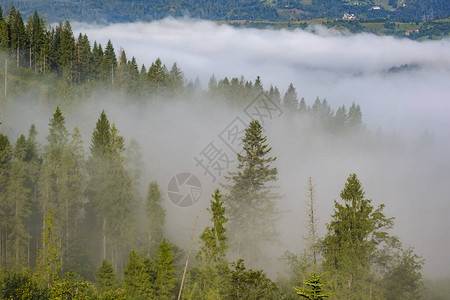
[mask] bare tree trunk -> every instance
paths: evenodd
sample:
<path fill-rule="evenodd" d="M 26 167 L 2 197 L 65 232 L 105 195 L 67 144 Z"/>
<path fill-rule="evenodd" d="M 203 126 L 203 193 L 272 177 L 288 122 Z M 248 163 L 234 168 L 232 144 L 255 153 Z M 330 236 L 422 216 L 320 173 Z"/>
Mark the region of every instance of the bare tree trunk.
<path fill-rule="evenodd" d="M 30 236 L 28 236 L 27 241 L 27 263 L 28 267 L 32 266 L 30 264 L 30 259 L 31 261 L 30 256 Z"/>
<path fill-rule="evenodd" d="M 190 246 L 188 252 L 184 269 L 182 279 L 178 296 L 178 300 L 180 300 L 181 299 L 182 291 L 184 283 L 186 273 L 188 265 L 190 253 L 191 253 L 193 243 L 195 232 L 196 227 L 198 219 L 198 215 L 197 217 L 196 215 L 194 225 L 190 242 Z"/>
<path fill-rule="evenodd" d="M 4 89 L 5 95 L 5 102 L 7 99 L 7 90 L 8 74 L 8 61 L 9 60 L 5 59 L 5 91 Z"/>
<path fill-rule="evenodd" d="M 104 217 L 103 220 L 103 259 L 106 259 L 106 217 Z"/>
<path fill-rule="evenodd" d="M 317 236 L 317 222 L 318 222 L 316 214 L 316 206 L 315 202 L 316 198 L 316 192 L 315 187 L 310 176 L 307 183 L 307 194 L 308 198 L 307 207 L 307 226 L 309 233 L 309 238 L 311 245 L 310 244 L 313 256 L 314 271 L 317 272 L 316 246 Z"/>
<path fill-rule="evenodd" d="M 69 215 L 68 200 L 66 196 L 66 260 L 68 260 L 69 254 Z"/>

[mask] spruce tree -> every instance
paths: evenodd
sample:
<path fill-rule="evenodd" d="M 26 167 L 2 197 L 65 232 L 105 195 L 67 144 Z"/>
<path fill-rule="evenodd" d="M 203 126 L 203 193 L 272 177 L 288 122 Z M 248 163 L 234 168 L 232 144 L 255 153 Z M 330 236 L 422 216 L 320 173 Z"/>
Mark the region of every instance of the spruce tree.
<path fill-rule="evenodd" d="M 0 190 L 3 191 L 7 191 L 9 185 L 11 168 L 12 160 L 12 149 L 11 145 L 7 136 L 0 134 Z M 0 265 L 4 267 L 7 263 L 6 250 L 8 246 L 7 239 L 3 233 L 7 232 L 8 225 L 11 218 L 11 212 L 9 203 L 8 199 L 8 195 L 6 192 L 2 192 L 0 195 L 0 229 L 2 233 L 2 236 L 0 240 L 1 255 L 0 258 Z"/>
<path fill-rule="evenodd" d="M 281 104 L 281 95 L 278 88 L 275 86 L 274 88 L 271 84 L 268 95 L 271 100 L 278 104 Z"/>
<path fill-rule="evenodd" d="M 162 63 L 160 59 L 158 58 L 149 68 L 147 77 L 149 85 L 150 91 L 150 93 L 155 94 L 156 96 L 160 95 L 167 82 L 168 73 L 166 68 Z"/>
<path fill-rule="evenodd" d="M 258 120 L 250 121 L 249 127 L 245 131 L 245 136 L 242 140 L 244 153 L 237 156 L 238 162 L 238 171 L 230 173 L 227 177 L 229 183 L 224 186 L 228 189 L 228 193 L 224 198 L 224 202 L 227 209 L 227 214 L 229 221 L 229 229 L 231 248 L 239 258 L 245 258 L 251 262 L 256 258 L 261 242 L 277 241 L 276 221 L 280 218 L 281 214 L 280 210 L 276 208 L 276 200 L 280 197 L 273 190 L 273 186 L 269 185 L 277 180 L 277 168 L 270 166 L 277 158 L 268 156 L 272 148 L 267 145 L 267 138 L 262 133 L 262 127 Z"/>
<path fill-rule="evenodd" d="M 30 214 L 31 202 L 30 188 L 27 185 L 27 164 L 26 160 L 27 143 L 24 135 L 21 135 L 16 143 L 14 151 L 14 158 L 11 167 L 10 180 L 7 191 L 11 214 L 12 219 L 9 224 L 10 230 L 9 236 L 11 247 L 10 256 L 11 254 L 10 261 L 14 262 L 14 266 L 19 269 L 19 268 L 27 265 L 27 247 L 29 236 L 25 223 Z"/>
<path fill-rule="evenodd" d="M 225 258 L 227 247 L 227 242 L 226 229 L 224 225 L 227 221 L 225 214 L 225 209 L 219 189 L 216 189 L 212 197 L 208 211 L 211 215 L 211 219 L 213 226 L 205 228 L 203 232 L 200 236 L 201 244 L 199 251 L 197 252 L 196 259 L 198 261 L 197 274 L 195 281 L 194 286 L 198 291 L 195 293 L 200 293 L 204 299 L 217 299 L 223 297 L 225 281 L 228 269 L 228 265 Z"/>
<path fill-rule="evenodd" d="M 144 272 L 144 266 L 141 259 L 136 251 L 132 250 L 130 253 L 127 263 L 127 267 L 124 273 L 125 290 L 128 298 L 134 299 L 138 299 L 140 294 L 142 273 Z"/>
<path fill-rule="evenodd" d="M 286 106 L 287 111 L 290 112 L 298 110 L 298 102 L 297 93 L 295 88 L 291 82 L 283 98 L 283 104 L 285 108 Z"/>
<path fill-rule="evenodd" d="M 51 288 L 58 280 L 60 275 L 61 267 L 61 254 L 59 250 L 61 245 L 55 233 L 56 228 L 53 224 L 53 213 L 49 211 L 44 219 L 45 230 L 43 231 L 42 236 L 43 247 L 40 251 L 34 275 L 35 275 L 36 280 L 41 287 Z"/>
<path fill-rule="evenodd" d="M 154 252 L 163 239 L 165 219 L 166 210 L 162 207 L 161 194 L 158 184 L 155 180 L 149 183 L 145 207 L 148 225 L 147 224 L 148 246 L 148 251 L 149 255 Z"/>
<path fill-rule="evenodd" d="M 348 128 L 355 130 L 360 129 L 362 125 L 362 115 L 361 111 L 360 106 L 355 104 L 356 103 L 352 103 L 352 105 L 349 109 L 347 117 L 347 124 Z"/>
<path fill-rule="evenodd" d="M 168 79 L 169 83 L 168 87 L 171 92 L 175 95 L 179 94 L 184 85 L 184 75 L 180 68 L 177 65 L 175 61 L 168 75 Z"/>
<path fill-rule="evenodd" d="M 365 198 L 365 194 L 360 182 L 355 174 L 351 174 L 348 178 L 344 188 L 340 194 L 343 203 L 335 202 L 335 210 L 331 221 L 327 226 L 327 233 L 322 242 L 323 268 L 334 281 L 334 291 L 337 297 L 350 297 L 354 299 L 367 299 L 371 291 L 370 284 L 372 261 L 376 261 L 376 251 L 378 246 L 389 241 L 390 237 L 387 230 L 393 227 L 393 218 L 386 218 L 383 212 L 384 205 L 374 208 L 370 200 Z"/>
<path fill-rule="evenodd" d="M 65 119 L 58 106 L 50 122 L 50 133 L 47 138 L 49 143 L 45 148 L 44 160 L 39 180 L 39 190 L 41 211 L 44 216 L 49 209 L 55 213 L 54 222 L 57 228 L 55 233 L 58 237 L 62 244 L 62 262 L 64 268 L 73 267 L 75 262 L 75 257 L 71 254 L 73 246 L 76 245 L 77 231 L 79 227 L 80 220 L 85 188 L 85 173 L 83 144 L 79 130 L 75 128 L 71 141 L 69 141 L 69 134 L 65 125 Z"/>
<path fill-rule="evenodd" d="M 154 283 L 155 297 L 156 299 L 167 300 L 174 298 L 173 292 L 174 292 L 176 278 L 175 275 L 175 268 L 173 254 L 172 249 L 172 245 L 165 239 L 159 244 L 159 249 L 157 252 L 157 257 L 155 263 L 156 277 Z"/>
<path fill-rule="evenodd" d="M 103 293 L 114 289 L 117 283 L 117 280 L 113 266 L 106 260 L 103 260 L 101 265 L 98 269 L 95 276 L 98 289 Z"/>
<path fill-rule="evenodd" d="M 224 299 L 243 300 L 263 300 L 284 299 L 283 294 L 279 289 L 276 283 L 269 279 L 263 270 L 254 270 L 246 268 L 243 260 L 241 259 L 231 264 L 232 265 L 226 286 L 227 290 Z"/>
<path fill-rule="evenodd" d="M 331 293 L 323 293 L 323 287 L 327 285 L 326 281 L 322 279 L 323 274 L 321 275 L 317 275 L 316 272 L 313 273 L 309 275 L 310 278 L 304 280 L 304 285 L 305 285 L 310 288 L 298 288 L 296 287 L 295 289 L 298 295 L 300 295 L 303 299 L 314 300 L 321 300 L 329 297 L 333 294 Z"/>
<path fill-rule="evenodd" d="M 121 137 L 115 124 L 110 124 L 104 111 L 102 111 L 92 136 L 91 149 L 91 156 L 88 161 L 88 171 L 90 176 L 88 186 L 88 195 L 90 202 L 90 206 L 97 222 L 97 233 L 101 233 L 101 258 L 106 259 L 108 253 L 111 261 L 115 267 L 117 262 L 121 256 L 128 252 L 127 248 L 133 237 L 131 233 L 133 230 L 133 218 L 136 206 L 135 199 L 136 194 L 131 176 L 129 172 L 125 167 L 125 158 L 123 154 L 125 146 L 123 137 Z"/>

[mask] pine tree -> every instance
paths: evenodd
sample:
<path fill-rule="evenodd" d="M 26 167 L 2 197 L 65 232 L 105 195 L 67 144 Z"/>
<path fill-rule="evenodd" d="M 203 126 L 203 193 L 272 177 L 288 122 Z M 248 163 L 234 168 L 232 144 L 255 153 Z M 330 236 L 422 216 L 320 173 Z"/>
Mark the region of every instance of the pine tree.
<path fill-rule="evenodd" d="M 149 183 L 147 197 L 145 207 L 148 224 L 147 226 L 148 230 L 148 249 L 149 255 L 154 252 L 163 239 L 165 218 L 165 210 L 162 206 L 161 195 L 158 184 L 155 180 Z"/>
<path fill-rule="evenodd" d="M 310 279 L 305 279 L 304 284 L 309 287 L 311 288 L 307 289 L 304 289 L 296 287 L 295 289 L 298 295 L 300 295 L 303 299 L 314 300 L 321 300 L 329 297 L 333 294 L 331 293 L 323 293 L 323 287 L 327 285 L 326 281 L 322 279 L 323 274 L 321 275 L 317 275 L 316 272 L 313 273 L 309 275 Z"/>
<path fill-rule="evenodd" d="M 173 254 L 172 249 L 172 245 L 165 239 L 159 244 L 159 249 L 157 252 L 157 256 L 155 262 L 156 277 L 154 282 L 155 298 L 158 299 L 165 300 L 172 299 L 176 281 L 175 274 L 175 268 Z"/>
<path fill-rule="evenodd" d="M 198 263 L 197 269 L 198 273 L 194 284 L 198 289 L 197 293 L 201 293 L 203 298 L 208 299 L 217 299 L 223 296 L 225 280 L 228 269 L 228 265 L 225 258 L 227 247 L 227 243 L 226 229 L 224 225 L 227 221 L 225 214 L 225 209 L 219 189 L 216 189 L 212 197 L 208 211 L 211 215 L 211 219 L 213 226 L 205 228 L 203 232 L 200 236 L 201 244 L 200 248 L 196 256 Z"/>
<path fill-rule="evenodd" d="M 133 299 L 139 296 L 141 285 L 141 274 L 143 271 L 143 265 L 138 253 L 136 251 L 132 250 L 130 253 L 127 264 L 127 267 L 124 273 L 125 289 L 128 297 Z"/>
<path fill-rule="evenodd" d="M 73 73 L 75 61 L 75 39 L 73 35 L 72 29 L 69 21 L 66 21 L 61 31 L 61 38 L 60 43 L 58 49 L 58 64 L 59 70 L 64 72 L 63 73 L 64 78 L 69 82 L 73 82 Z"/>
<path fill-rule="evenodd" d="M 63 261 L 66 263 L 65 268 L 80 272 L 79 267 L 88 263 L 83 255 L 84 251 L 79 245 L 83 240 L 82 229 L 83 213 L 82 211 L 87 179 L 86 177 L 85 156 L 82 138 L 79 129 L 75 127 L 69 144 L 64 154 L 63 159 L 64 170 L 66 175 L 62 178 L 65 185 L 64 192 L 62 196 L 64 200 L 64 216 L 65 224 L 61 226 L 65 236 L 61 240 L 63 243 Z"/>
<path fill-rule="evenodd" d="M 35 277 L 40 286 L 50 288 L 56 283 L 59 278 L 60 273 L 61 269 L 61 254 L 59 251 L 61 245 L 55 233 L 56 228 L 53 224 L 53 215 L 51 211 L 49 211 L 44 219 L 45 229 L 42 234 L 43 247 L 40 251 L 35 272 Z"/>
<path fill-rule="evenodd" d="M 300 101 L 299 106 L 299 111 L 300 113 L 304 113 L 308 112 L 308 108 L 306 104 L 306 102 L 304 98 L 303 97 Z"/>
<path fill-rule="evenodd" d="M 98 289 L 103 293 L 114 289 L 117 283 L 117 280 L 113 266 L 106 260 L 103 260 L 101 265 L 98 269 L 96 273 L 96 281 Z"/>
<path fill-rule="evenodd" d="M 27 255 L 28 265 L 33 266 L 36 260 L 38 252 L 37 246 L 39 243 L 38 241 L 41 234 L 41 220 L 42 216 L 39 207 L 39 176 L 41 171 L 42 161 L 39 152 L 40 147 L 37 141 L 37 131 L 34 123 L 29 130 L 27 140 L 26 139 L 27 146 L 25 158 L 26 164 L 26 177 L 25 186 L 30 190 L 29 209 L 31 213 L 26 221 L 26 225 L 29 235 Z"/>
<path fill-rule="evenodd" d="M 165 67 L 162 63 L 160 59 L 158 58 L 150 67 L 148 71 L 148 75 L 147 75 L 150 91 L 152 93 L 158 95 L 156 96 L 160 95 L 167 82 L 167 78 L 168 76 L 167 71 Z"/>
<path fill-rule="evenodd" d="M 263 93 L 263 86 L 262 82 L 260 78 L 260 76 L 257 76 L 256 80 L 255 78 L 254 88 L 253 86 L 254 90 L 254 94 L 257 95 L 261 93 L 262 91 Z"/>
<path fill-rule="evenodd" d="M 370 200 L 365 198 L 365 194 L 359 181 L 355 174 L 351 174 L 348 178 L 344 188 L 340 194 L 343 204 L 335 201 L 335 210 L 331 221 L 327 226 L 327 233 L 322 243 L 323 255 L 323 268 L 334 281 L 334 291 L 337 297 L 350 297 L 353 299 L 367 299 L 372 290 L 369 281 L 371 275 L 371 262 L 375 260 L 377 246 L 390 239 L 387 230 L 393 227 L 393 218 L 386 218 L 383 212 L 384 205 L 380 205 L 376 210 L 372 205 Z"/>
<path fill-rule="evenodd" d="M 21 135 L 16 143 L 14 151 L 14 158 L 11 167 L 10 180 L 7 191 L 10 208 L 12 214 L 12 218 L 9 223 L 10 231 L 9 236 L 11 248 L 10 254 L 11 254 L 10 260 L 17 269 L 27 265 L 27 243 L 29 238 L 29 234 L 25 225 L 26 220 L 31 214 L 31 193 L 30 188 L 26 185 L 27 175 L 27 164 L 25 160 L 26 158 L 27 142 L 24 135 Z"/>
<path fill-rule="evenodd" d="M 242 140 L 243 144 L 244 153 L 237 156 L 239 163 L 237 172 L 230 173 L 227 178 L 230 183 L 224 186 L 229 190 L 224 200 L 229 220 L 229 227 L 231 246 L 239 257 L 243 257 L 250 260 L 255 259 L 259 250 L 260 243 L 264 242 L 277 240 L 276 222 L 282 214 L 276 207 L 276 200 L 280 197 L 272 191 L 274 187 L 267 185 L 277 180 L 277 168 L 270 165 L 277 158 L 268 156 L 271 150 L 267 143 L 267 137 L 262 135 L 262 127 L 258 120 L 253 120 L 245 131 L 245 136 Z"/>
<path fill-rule="evenodd" d="M 136 205 L 135 200 L 136 194 L 130 173 L 125 167 L 125 157 L 123 156 L 124 146 L 124 139 L 119 135 L 118 130 L 115 124 L 110 125 L 104 110 L 98 119 L 97 124 L 92 136 L 91 151 L 91 156 L 88 161 L 88 170 L 90 177 L 88 185 L 88 196 L 90 200 L 90 205 L 97 220 L 98 232 L 102 234 L 101 258 L 106 259 L 107 251 L 115 268 L 121 256 L 126 252 L 128 252 L 127 247 L 133 237 L 131 233 L 133 230 L 133 217 Z"/>
<path fill-rule="evenodd" d="M 294 87 L 292 83 L 291 83 L 288 88 L 283 98 L 283 104 L 286 108 L 288 112 L 296 111 L 298 108 L 298 101 L 296 89 Z"/>
<path fill-rule="evenodd" d="M 276 87 L 271 86 L 268 95 L 271 100 L 278 104 L 280 103 L 281 105 L 281 95 L 278 88 L 275 86 Z"/>
<path fill-rule="evenodd" d="M 414 300 L 423 299 L 423 284 L 421 270 L 425 261 L 421 257 L 414 253 L 413 248 L 409 248 L 402 251 L 383 279 L 383 285 L 385 290 L 386 300 L 394 300 L 409 299 Z"/>
<path fill-rule="evenodd" d="M 227 289 L 225 299 L 246 300 L 262 300 L 283 299 L 283 295 L 279 289 L 276 283 L 269 279 L 265 273 L 261 270 L 254 270 L 246 268 L 243 260 L 241 259 L 231 264 L 232 266 L 226 287 Z"/>
<path fill-rule="evenodd" d="M 104 51 L 104 56 L 102 70 L 102 76 L 103 80 L 104 80 L 112 85 L 114 84 L 114 81 L 116 77 L 117 68 L 117 64 L 118 64 L 114 48 L 111 41 L 109 39 L 108 41 Z"/>
<path fill-rule="evenodd" d="M 101 76 L 103 72 L 104 53 L 101 44 L 97 45 L 97 41 L 94 41 L 94 43 L 92 51 L 92 68 L 91 72 L 94 79 L 101 79 Z"/>
<path fill-rule="evenodd" d="M 65 147 L 68 140 L 68 134 L 67 130 L 65 126 L 65 118 L 62 113 L 59 107 L 57 107 L 52 119 L 50 121 L 50 133 L 47 138 L 49 142 L 50 150 L 56 151 L 61 153 L 64 147 Z"/>
<path fill-rule="evenodd" d="M 14 4 L 11 8 L 7 18 L 7 22 L 10 32 L 10 47 L 13 51 L 16 62 L 18 68 L 24 60 L 23 61 L 26 40 L 27 40 L 24 23 L 21 15 L 19 11 L 15 9 Z"/>
<path fill-rule="evenodd" d="M 3 192 L 0 195 L 0 250 L 1 248 L 0 265 L 5 267 L 7 263 L 7 252 L 8 244 L 7 240 L 8 226 L 12 214 L 10 210 L 10 206 L 8 203 L 8 197 L 7 193 Z M 8 137 L 0 133 L 0 191 L 6 191 L 9 185 L 11 168 L 12 158 L 12 151 L 10 143 Z"/>
<path fill-rule="evenodd" d="M 361 128 L 362 124 L 362 115 L 361 110 L 359 105 L 355 105 L 355 103 L 352 103 L 352 105 L 349 109 L 349 111 L 347 117 L 347 124 L 348 128 L 356 130 Z"/>
<path fill-rule="evenodd" d="M 346 125 L 347 113 L 345 106 L 343 104 L 343 106 L 338 108 L 335 115 L 334 120 L 334 121 L 335 127 L 334 125 L 335 130 L 342 130 L 344 129 Z"/>
<path fill-rule="evenodd" d="M 90 43 L 87 36 L 80 33 L 77 39 L 75 47 L 76 53 L 75 71 L 76 75 L 76 81 L 80 83 L 86 81 L 91 78 L 92 56 Z"/>
<path fill-rule="evenodd" d="M 64 268 L 71 264 L 69 260 L 71 245 L 75 236 L 75 231 L 77 227 L 77 219 L 81 211 L 84 189 L 84 158 L 81 137 L 77 128 L 69 144 L 69 134 L 65 126 L 65 119 L 58 106 L 50 122 L 50 133 L 47 139 L 49 143 L 45 148 L 44 160 L 39 180 L 39 190 L 41 211 L 44 216 L 48 210 L 52 210 L 55 214 L 54 223 L 57 228 L 55 233 L 62 243 L 62 261 Z"/>
<path fill-rule="evenodd" d="M 174 95 L 178 95 L 181 91 L 184 86 L 184 75 L 180 68 L 177 65 L 175 61 L 168 75 L 168 83 L 169 81 L 168 87 L 169 89 Z"/>

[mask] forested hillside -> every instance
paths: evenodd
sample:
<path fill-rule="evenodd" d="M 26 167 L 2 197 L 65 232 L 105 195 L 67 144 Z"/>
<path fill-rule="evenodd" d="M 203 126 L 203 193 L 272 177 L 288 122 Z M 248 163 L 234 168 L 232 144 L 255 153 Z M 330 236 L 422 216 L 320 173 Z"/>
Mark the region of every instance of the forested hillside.
<path fill-rule="evenodd" d="M 180 0 L 160 1 L 108 0 L 56 1 L 42 0 L 28 1 L 24 0 L 6 1 L 2 0 L 0 4 L 8 9 L 13 4 L 26 15 L 30 15 L 36 10 L 40 11 L 50 22 L 56 22 L 62 19 L 95 23 L 147 21 L 162 19 L 169 16 L 176 17 L 188 17 L 212 20 L 267 20 L 276 21 L 301 20 L 315 18 L 342 18 L 345 13 L 357 14 L 358 18 L 371 19 L 377 19 L 381 18 L 405 22 L 437 19 L 449 17 L 450 11 L 450 3 L 445 0 L 411 0 L 407 1 L 401 0 L 352 1 L 344 0 L 335 1 L 323 0 L 314 0 L 310 1 L 300 0 L 261 1 L 257 0 L 223 0 L 219 1 L 203 0 L 196 0 L 184 1 Z M 371 9 L 376 5 L 379 9 Z"/>
<path fill-rule="evenodd" d="M 33 122 L 42 122 L 36 116 L 18 119 L 30 128 L 15 138 L 12 123 L 2 122 L 0 131 L 0 299 L 177 299 L 319 299 L 317 294 L 334 299 L 440 299 L 437 291 L 424 289 L 422 278 L 423 258 L 394 234 L 394 217 L 385 212 L 385 205 L 369 199 L 356 173 L 340 178 L 341 188 L 336 191 L 332 214 L 323 235 L 317 233 L 318 220 L 315 216 L 317 193 L 313 178 L 299 185 L 298 198 L 302 199 L 307 184 L 307 206 L 304 214 L 296 218 L 306 220 L 309 235 L 304 249 L 286 252 L 278 263 L 285 272 L 279 276 L 270 276 L 261 269 L 265 260 L 278 260 L 263 251 L 269 246 L 277 243 L 283 229 L 276 225 L 285 212 L 279 207 L 285 197 L 279 191 L 276 149 L 263 121 L 256 119 L 248 123 L 241 137 L 242 150 L 231 158 L 238 165 L 220 180 L 208 201 L 206 225 L 199 223 L 196 247 L 180 247 L 165 229 L 174 220 L 166 216 L 164 183 L 158 182 L 158 173 L 152 173 L 154 180 L 144 182 L 144 167 L 140 142 L 122 135 L 121 128 L 108 114 L 108 107 L 116 105 L 125 112 L 133 106 L 143 110 L 163 112 L 167 105 L 172 107 L 187 105 L 202 109 L 212 115 L 219 109 L 235 111 L 235 107 L 244 107 L 261 95 L 285 114 L 284 133 L 296 137 L 304 136 L 310 145 L 323 139 L 338 148 L 368 152 L 394 145 L 395 151 L 401 152 L 402 143 L 394 138 L 388 139 L 365 128 L 361 105 L 331 107 L 325 99 L 303 99 L 291 83 L 283 94 L 277 86 L 264 86 L 261 78 L 210 78 L 208 86 L 203 89 L 198 81 L 185 78 L 181 67 L 174 63 L 167 67 L 158 57 L 150 66 L 139 65 L 136 59 L 127 57 L 125 49 L 116 50 L 111 42 L 101 45 L 84 35 L 74 36 L 69 21 L 50 27 L 37 12 L 24 21 L 19 11 L 12 8 L 0 20 L 1 114 L 8 117 L 10 106 L 25 104 L 23 114 L 30 107 L 52 107 L 45 132 L 38 132 Z M 95 103 L 106 107 L 92 122 L 88 136 L 83 136 L 79 127 L 87 125 L 72 119 L 70 128 L 67 121 Z M 150 143 L 154 146 L 166 142 L 158 134 Z M 176 121 L 170 116 L 158 126 L 162 128 Z M 426 142 L 413 150 L 419 153 L 427 146 Z"/>

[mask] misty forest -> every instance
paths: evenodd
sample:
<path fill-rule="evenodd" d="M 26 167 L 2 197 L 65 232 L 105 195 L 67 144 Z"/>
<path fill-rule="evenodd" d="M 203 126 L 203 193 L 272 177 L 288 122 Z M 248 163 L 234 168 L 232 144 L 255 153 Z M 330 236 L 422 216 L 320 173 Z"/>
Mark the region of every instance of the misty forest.
<path fill-rule="evenodd" d="M 356 85 L 353 99 L 341 104 L 316 88 L 316 96 L 303 96 L 297 80 L 265 82 L 264 72 L 249 79 L 244 75 L 222 76 L 223 72 L 207 67 L 208 78 L 183 71 L 183 64 L 191 65 L 191 55 L 175 61 L 166 60 L 163 48 L 141 57 L 128 55 L 126 47 L 89 39 L 86 33 L 76 34 L 69 21 L 49 24 L 36 12 L 25 21 L 14 6 L 0 13 L 0 299 L 393 299 L 449 299 L 448 224 L 443 222 L 447 214 L 449 162 L 438 140 L 442 136 L 423 126 L 409 135 L 396 128 L 393 121 L 383 128 L 378 123 L 386 116 L 376 115 L 366 124 L 366 111 L 374 107 L 366 102 L 360 104 Z M 421 66 L 411 62 L 386 68 L 382 76 L 393 79 L 420 71 Z M 176 178 L 180 194 L 190 194 L 191 204 L 175 203 L 169 181 Z M 186 174 L 199 179 L 197 189 L 186 187 Z M 390 118 L 407 110 L 406 106 L 394 108 L 392 103 Z M 352 71 L 352 81 L 367 75 Z M 448 42 L 444 41 L 447 56 L 443 58 L 448 67 Z M 318 72 L 327 72 L 326 67 L 318 67 Z M 137 60 L 152 60 L 145 65 Z"/>

